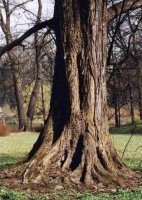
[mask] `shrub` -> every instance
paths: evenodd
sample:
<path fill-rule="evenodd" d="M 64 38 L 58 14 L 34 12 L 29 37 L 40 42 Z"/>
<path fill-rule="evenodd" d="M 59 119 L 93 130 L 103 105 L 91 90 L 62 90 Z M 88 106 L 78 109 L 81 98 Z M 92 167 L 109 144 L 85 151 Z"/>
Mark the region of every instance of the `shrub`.
<path fill-rule="evenodd" d="M 5 136 L 9 135 L 9 132 L 7 127 L 4 123 L 0 123 L 0 136 Z"/>

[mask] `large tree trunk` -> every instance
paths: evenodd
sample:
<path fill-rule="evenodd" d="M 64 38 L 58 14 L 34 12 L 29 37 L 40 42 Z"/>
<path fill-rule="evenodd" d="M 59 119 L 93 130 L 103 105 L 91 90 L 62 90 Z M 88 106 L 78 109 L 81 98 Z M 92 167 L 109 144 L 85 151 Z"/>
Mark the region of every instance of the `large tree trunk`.
<path fill-rule="evenodd" d="M 56 0 L 55 7 L 55 30 L 57 45 L 57 49 L 55 71 L 53 83 L 50 112 L 43 131 L 29 155 L 28 162 L 28 166 L 24 171 L 23 176 L 24 182 L 38 182 L 42 180 L 48 183 L 54 180 L 62 182 L 84 183 L 88 185 L 95 185 L 95 183 L 114 184 L 122 185 L 128 183 L 134 174 L 121 162 L 113 146 L 108 130 L 107 109 L 106 86 L 105 68 L 106 66 L 106 39 L 107 35 L 106 24 L 106 6 L 103 0 L 86 0 L 82 1 L 74 0 Z M 47 142 L 52 139 L 52 144 Z"/>

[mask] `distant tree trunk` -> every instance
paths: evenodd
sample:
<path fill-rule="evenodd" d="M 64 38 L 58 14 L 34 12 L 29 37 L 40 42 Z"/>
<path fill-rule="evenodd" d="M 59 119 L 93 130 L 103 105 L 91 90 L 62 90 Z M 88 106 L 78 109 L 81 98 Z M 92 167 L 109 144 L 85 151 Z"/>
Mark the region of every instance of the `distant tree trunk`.
<path fill-rule="evenodd" d="M 118 91 L 118 98 L 117 102 L 118 100 L 117 106 L 118 104 L 118 127 L 122 126 L 121 125 L 121 117 L 120 108 L 121 110 L 120 101 L 121 94 L 120 90 L 120 86 L 121 84 L 120 83 L 120 79 L 118 75 L 118 87 L 117 85 Z"/>
<path fill-rule="evenodd" d="M 130 104 L 130 114 L 131 118 L 131 122 L 133 125 L 135 121 L 134 108 L 133 99 L 132 88 L 129 80 L 129 85 L 128 86 L 129 90 Z"/>
<path fill-rule="evenodd" d="M 57 46 L 56 61 L 51 100 L 51 105 L 48 118 L 43 131 L 29 155 L 28 164 L 23 174 L 23 178 L 24 182 L 32 182 L 36 183 L 42 180 L 48 184 L 52 182 L 59 183 L 65 182 L 70 184 L 72 183 L 76 184 L 83 183 L 94 186 L 99 183 L 110 184 L 126 185 L 131 183 L 135 174 L 127 168 L 120 160 L 113 146 L 108 130 L 107 110 L 106 83 L 105 71 L 106 63 L 107 26 L 106 21 L 106 3 L 102 0 L 86 0 L 82 1 L 74 0 L 55 0 L 55 30 Z M 48 147 L 48 141 L 50 141 L 53 135 L 52 143 Z"/>
<path fill-rule="evenodd" d="M 115 127 L 120 127 L 120 110 L 118 105 L 116 101 L 115 108 Z"/>
<path fill-rule="evenodd" d="M 34 87 L 32 91 L 32 93 L 30 97 L 30 100 L 28 105 L 27 118 L 27 125 L 26 129 L 29 130 L 31 130 L 32 126 L 32 122 L 35 111 L 37 101 L 37 97 L 38 97 L 41 86 L 42 76 L 42 67 L 41 63 L 38 62 L 37 65 L 37 73 Z"/>
<path fill-rule="evenodd" d="M 113 81 L 114 86 L 113 91 L 113 101 L 114 107 L 115 113 L 114 111 L 115 117 L 115 127 L 120 127 L 120 107 L 119 98 L 120 98 L 119 94 L 119 90 L 118 79 L 117 80 L 116 76 L 114 76 Z"/>
<path fill-rule="evenodd" d="M 42 102 L 42 110 L 43 120 L 45 124 L 46 118 L 46 111 L 45 106 L 44 93 L 44 85 L 42 80 L 41 86 L 41 90 Z"/>
<path fill-rule="evenodd" d="M 139 112 L 140 120 L 142 120 L 142 60 L 139 56 L 138 60 L 137 71 L 137 78 L 138 92 L 138 96 L 139 100 L 138 98 L 139 102 Z"/>
<path fill-rule="evenodd" d="M 139 99 L 139 115 L 141 121 L 142 119 L 142 89 L 141 91 L 142 87 L 140 90 L 140 87 L 138 87 L 138 91 Z"/>
<path fill-rule="evenodd" d="M 115 116 L 115 127 L 120 127 L 120 117 L 121 119 L 120 113 L 120 109 L 119 98 L 118 93 L 116 90 L 115 92 L 114 95 L 115 93 L 114 98 L 115 98 L 114 102 Z"/>
<path fill-rule="evenodd" d="M 17 53 L 14 48 L 11 52 L 8 52 L 8 54 L 11 64 L 11 68 L 13 77 L 14 89 L 17 106 L 18 115 L 19 125 L 19 131 L 23 131 L 25 129 L 26 119 L 25 111 L 24 107 L 23 96 L 22 91 L 23 91 L 21 78 L 19 73 L 19 69 L 18 66 L 19 62 L 17 58 Z M 11 24 L 10 16 L 11 18 L 10 8 L 10 4 L 8 0 L 7 3 L 4 1 L 2 1 L 4 10 L 5 10 L 5 21 L 4 23 L 4 19 L 2 11 L 0 17 L 1 18 L 0 23 L 2 30 L 5 36 L 7 45 L 11 42 L 13 41 L 13 37 L 11 31 L 11 27 L 10 22 Z"/>
<path fill-rule="evenodd" d="M 14 57 L 15 53 L 16 52 L 10 52 L 8 53 L 10 60 L 11 63 L 12 77 L 13 75 L 14 90 L 16 100 L 18 116 L 19 126 L 19 131 L 23 131 L 25 130 L 26 122 L 26 115 L 24 105 L 23 90 L 21 78 L 19 73 L 19 69 L 17 61 L 15 55 Z"/>
<path fill-rule="evenodd" d="M 119 103 L 118 110 L 119 122 L 119 128 L 121 125 L 121 114 L 120 109 L 120 105 Z"/>
<path fill-rule="evenodd" d="M 41 86 L 42 76 L 42 65 L 40 60 L 41 56 L 41 45 L 42 45 L 41 41 L 39 45 L 39 41 L 38 32 L 36 32 L 35 35 L 35 55 L 36 65 L 35 63 L 36 73 L 35 82 L 30 99 L 28 107 L 27 116 L 27 125 L 26 129 L 29 130 L 33 129 L 32 128 L 32 124 L 33 118 L 35 111 L 37 101 L 37 97 L 38 97 Z M 42 1 L 40 0 L 38 0 L 38 11 L 36 24 L 38 24 L 39 23 L 41 19 L 42 9 Z"/>

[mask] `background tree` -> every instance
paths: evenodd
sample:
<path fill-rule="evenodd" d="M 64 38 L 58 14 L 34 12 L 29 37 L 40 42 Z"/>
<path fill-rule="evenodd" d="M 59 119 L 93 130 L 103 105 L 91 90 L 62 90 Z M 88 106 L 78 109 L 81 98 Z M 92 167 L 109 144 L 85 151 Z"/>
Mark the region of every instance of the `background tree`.
<path fill-rule="evenodd" d="M 32 38 L 24 44 L 15 48 L 11 52 L 7 52 L 10 59 L 9 61 L 12 70 L 15 94 L 17 105 L 19 124 L 19 130 L 28 130 L 32 128 L 31 125 L 34 115 L 37 104 L 38 97 L 40 93 L 41 83 L 45 71 L 45 67 L 45 60 L 51 59 L 51 53 L 46 51 L 48 50 L 51 51 L 53 44 L 51 35 L 49 38 L 49 31 L 37 33 L 35 33 L 35 38 L 33 38 Z M 31 12 L 24 7 L 30 0 L 20 3 L 15 4 L 9 1 L 1 1 L 1 27 L 5 36 L 7 44 L 13 41 L 17 34 L 13 33 L 13 28 L 10 23 L 15 12 L 19 9 L 24 9 L 25 13 L 29 13 L 36 18 L 35 24 L 37 24 L 41 21 L 42 13 L 42 2 L 39 0 L 38 3 L 38 10 L 37 15 Z M 33 88 L 31 94 L 30 98 L 25 99 L 25 90 L 24 88 L 28 86 Z M 51 67 L 50 61 L 47 61 L 46 63 L 48 66 L 46 70 Z M 43 90 L 45 85 L 47 85 L 47 80 L 46 82 L 44 78 L 43 84 Z M 35 59 L 31 59 L 31 55 L 35 57 Z M 31 70 L 32 74 L 28 72 Z M 4 17 L 4 13 L 5 15 L 7 17 Z M 46 45 L 46 50 L 44 49 Z M 48 74 L 50 70 L 48 69 Z M 33 77 L 33 73 L 35 76 Z M 22 77 L 26 76 L 26 78 Z M 34 45 L 32 39 L 33 41 L 34 40 Z M 33 18 L 32 21 L 33 24 Z M 54 52 L 53 55 L 54 58 Z M 26 112 L 27 109 L 27 114 Z"/>
<path fill-rule="evenodd" d="M 128 12 L 124 13 L 122 11 L 122 16 L 116 18 L 111 21 L 109 28 L 109 53 L 110 53 L 108 57 L 108 71 L 110 75 L 108 78 L 108 87 L 112 87 L 109 90 L 111 95 L 109 97 L 109 101 L 110 105 L 114 107 L 113 102 L 113 96 L 116 101 L 115 95 L 116 91 L 115 89 L 119 90 L 119 92 L 117 92 L 117 98 L 121 99 L 119 109 L 123 108 L 122 112 L 127 109 L 129 113 L 131 118 L 131 122 L 134 123 L 134 110 L 137 111 L 138 109 L 138 102 L 140 102 L 138 96 L 139 96 L 137 92 L 137 78 L 138 74 L 136 73 L 137 67 L 138 58 L 135 53 L 134 48 L 137 44 L 136 40 L 134 39 L 139 32 L 140 34 L 141 26 L 141 10 L 140 8 L 134 11 L 130 9 Z M 117 121 L 118 115 L 117 117 L 116 106 L 115 109 L 115 123 L 118 127 L 117 123 L 118 119 Z M 116 85 L 119 81 L 120 83 Z M 118 77 L 118 73 L 119 71 L 119 75 Z M 113 90 L 111 89 L 113 86 Z M 140 49 L 140 44 L 139 47 Z"/>
<path fill-rule="evenodd" d="M 19 130 L 23 130 L 26 122 L 26 116 L 23 105 L 24 105 L 23 99 L 22 88 L 22 84 L 21 79 L 19 73 L 19 62 L 17 58 L 18 57 L 16 48 L 15 50 L 14 48 L 11 52 L 8 52 L 9 60 L 10 58 L 11 67 L 13 78 L 14 88 L 17 105 L 18 114 L 19 124 Z M 4 34 L 5 34 L 6 43 L 8 44 L 13 41 L 13 36 L 11 30 L 11 16 L 16 7 L 12 7 L 14 8 L 10 9 L 10 2 L 8 1 L 3 0 L 1 4 L 2 4 L 2 6 L 0 9 L 0 25 Z M 5 22 L 4 19 L 2 7 L 4 9 L 5 13 L 5 18 L 6 16 Z"/>

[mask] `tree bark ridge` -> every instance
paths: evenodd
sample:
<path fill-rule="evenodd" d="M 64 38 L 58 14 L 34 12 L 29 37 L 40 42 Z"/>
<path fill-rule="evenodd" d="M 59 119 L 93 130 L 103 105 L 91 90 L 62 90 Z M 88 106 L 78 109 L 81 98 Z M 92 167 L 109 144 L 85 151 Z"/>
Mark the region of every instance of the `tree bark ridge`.
<path fill-rule="evenodd" d="M 107 184 L 112 184 L 124 186 L 133 183 L 132 179 L 135 173 L 128 169 L 120 160 L 113 145 L 108 131 L 107 108 L 105 66 L 106 68 L 106 29 L 107 25 L 106 14 L 106 6 L 103 0 L 85 0 L 82 5 L 81 1 L 65 0 L 61 1 L 57 0 L 55 6 L 55 12 L 56 26 L 55 30 L 57 42 L 57 49 L 55 71 L 53 83 L 53 91 L 51 99 L 50 115 L 47 121 L 46 128 L 43 132 L 44 138 L 40 147 L 36 149 L 29 161 L 30 169 L 26 168 L 24 172 L 24 183 L 32 181 L 36 183 L 42 180 L 49 184 L 53 181 L 77 184 L 85 183 L 87 185 L 95 185 L 99 183 Z M 50 133 L 53 133 L 53 143 L 48 147 L 47 142 L 50 137 Z"/>

